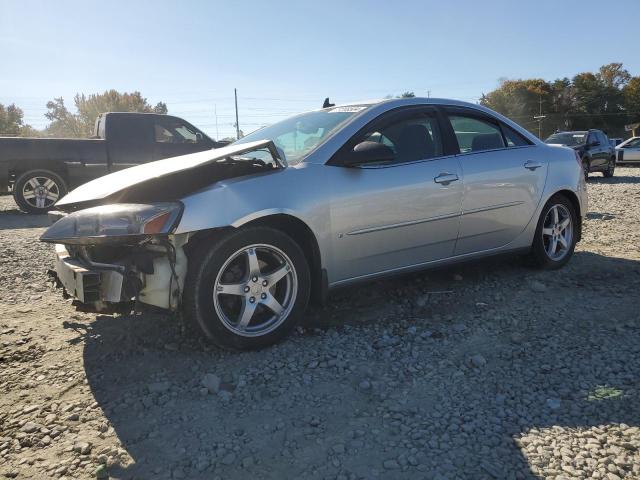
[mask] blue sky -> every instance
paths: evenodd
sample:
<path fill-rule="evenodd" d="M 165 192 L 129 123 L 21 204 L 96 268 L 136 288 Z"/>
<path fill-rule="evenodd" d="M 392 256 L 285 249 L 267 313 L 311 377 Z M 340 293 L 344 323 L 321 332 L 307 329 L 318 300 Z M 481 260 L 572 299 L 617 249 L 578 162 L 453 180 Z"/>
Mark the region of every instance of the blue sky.
<path fill-rule="evenodd" d="M 123 91 L 139 90 L 151 102 L 166 101 L 170 113 L 182 116 L 216 137 L 214 108 L 217 112 L 219 137 L 233 134 L 233 87 L 239 88 L 240 125 L 245 133 L 294 113 L 320 106 L 326 95 L 338 102 L 375 98 L 410 90 L 419 95 L 473 100 L 496 87 L 500 78 L 540 77 L 550 79 L 593 70 L 608 62 L 623 62 L 633 75 L 640 75 L 638 44 L 640 1 L 520 1 L 516 0 L 454 1 L 279 1 L 237 0 L 232 2 L 196 1 L 54 1 L 0 0 L 0 103 L 15 103 L 25 111 L 25 121 L 40 129 L 47 124 L 44 114 L 46 101 L 62 95 L 70 106 L 75 92 L 94 93 L 113 88 Z"/>

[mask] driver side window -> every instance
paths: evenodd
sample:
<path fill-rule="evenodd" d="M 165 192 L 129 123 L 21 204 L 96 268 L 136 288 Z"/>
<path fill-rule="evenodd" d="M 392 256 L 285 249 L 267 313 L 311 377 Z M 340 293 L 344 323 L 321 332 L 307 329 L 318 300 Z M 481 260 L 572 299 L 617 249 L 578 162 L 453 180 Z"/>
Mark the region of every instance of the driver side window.
<path fill-rule="evenodd" d="M 393 163 L 402 163 L 439 157 L 443 155 L 443 146 L 442 137 L 436 117 L 429 113 L 423 112 L 392 121 L 388 124 L 366 133 L 360 141 L 369 141 L 384 144 L 392 150 L 395 158 Z"/>

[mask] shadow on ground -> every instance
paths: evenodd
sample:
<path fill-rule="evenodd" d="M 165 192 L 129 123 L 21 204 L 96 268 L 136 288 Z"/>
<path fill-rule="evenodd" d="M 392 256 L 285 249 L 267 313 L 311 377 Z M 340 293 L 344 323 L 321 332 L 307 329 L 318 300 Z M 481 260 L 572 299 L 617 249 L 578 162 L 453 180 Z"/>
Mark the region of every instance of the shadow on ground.
<path fill-rule="evenodd" d="M 407 392 L 407 405 L 425 409 L 425 415 L 443 411 L 444 423 L 434 418 L 431 437 L 443 443 L 446 436 L 455 449 L 454 464 L 461 478 L 515 478 L 512 472 L 519 471 L 519 478 L 535 478 L 513 438 L 522 432 L 554 426 L 586 428 L 614 422 L 640 426 L 640 402 L 638 398 L 640 363 L 640 331 L 637 319 L 637 298 L 632 295 L 610 297 L 610 286 L 623 279 L 640 279 L 640 263 L 579 251 L 568 268 L 542 277 L 553 286 L 543 293 L 532 294 L 526 283 L 528 277 L 540 278 L 540 273 L 529 269 L 516 259 L 488 260 L 463 267 L 412 275 L 351 288 L 334 294 L 325 310 L 312 310 L 306 320 L 314 327 L 348 325 L 350 333 L 371 337 L 372 323 L 381 321 L 379 313 L 404 305 L 406 315 L 422 318 L 422 326 L 442 333 L 429 344 L 417 343 L 412 347 L 439 358 L 428 366 L 428 377 L 408 377 L 392 390 Z M 175 465 L 192 465 L 188 478 L 213 478 L 211 468 L 198 475 L 193 468 L 210 445 L 239 443 L 262 462 L 242 469 L 239 459 L 227 465 L 218 460 L 214 472 L 222 478 L 290 478 L 307 474 L 306 465 L 328 464 L 326 446 L 302 433 L 308 426 L 309 415 L 324 419 L 322 439 L 346 439 L 354 423 L 353 411 L 400 444 L 409 437 L 393 425 L 393 418 L 381 418 L 379 397 L 363 398 L 343 376 L 326 371 L 316 384 L 308 387 L 310 398 L 323 389 L 333 389 L 334 403 L 294 406 L 276 387 L 283 379 L 277 375 L 264 384 L 247 384 L 249 397 L 260 400 L 253 406 L 235 404 L 236 395 L 228 404 L 197 393 L 202 372 L 212 370 L 236 377 L 249 369 L 255 371 L 282 357 L 297 361 L 301 350 L 319 349 L 330 339 L 311 328 L 303 335 L 261 352 L 233 354 L 209 347 L 190 336 L 183 337 L 176 322 L 167 316 L 151 314 L 132 317 L 98 317 L 90 324 L 65 324 L 79 333 L 75 341 L 85 342 L 84 361 L 89 387 L 135 464 L 110 472 L 117 478 L 165 478 Z M 412 312 L 414 291 L 453 292 L 432 294 L 438 299 L 434 309 L 471 324 L 478 318 L 475 295 L 484 284 L 501 286 L 506 297 L 494 307 L 495 316 L 523 316 L 516 330 L 497 321 L 483 325 L 490 340 L 485 348 L 488 364 L 482 374 L 468 372 L 461 376 L 450 370 L 470 340 L 463 334 L 453 335 L 447 315 L 435 320 L 428 308 Z M 426 443 L 422 448 L 428 470 L 422 473 L 414 469 L 386 471 L 380 466 L 386 454 L 369 430 L 359 454 L 349 449 L 340 466 L 358 472 L 357 464 L 363 464 L 359 478 L 378 468 L 382 478 L 419 478 L 437 470 L 449 453 Z M 178 388 L 159 399 L 148 394 L 147 384 L 166 378 Z M 611 399 L 589 400 L 586 393 L 600 385 L 609 385 L 622 393 Z M 299 433 L 265 430 L 264 426 L 279 417 L 298 426 Z M 499 453 L 502 463 L 484 463 L 481 445 Z M 550 398 L 558 398 L 563 406 L 555 411 L 533 406 Z M 370 359 L 371 369 L 388 370 L 388 360 L 380 354 Z M 507 338 L 516 331 L 525 337 L 515 344 Z M 620 350 L 603 347 L 617 343 L 624 346 L 624 359 Z M 496 394 L 504 395 L 504 406 L 496 406 Z M 590 283 L 602 282 L 606 289 L 591 289 Z M 497 419 L 489 428 L 479 419 Z M 290 457 L 281 456 L 283 449 L 292 452 Z M 454 271 L 463 277 L 452 280 Z M 342 352 L 348 360 L 353 352 Z M 429 404 L 439 398 L 432 411 Z"/>
<path fill-rule="evenodd" d="M 609 184 L 636 184 L 640 183 L 640 177 L 636 176 L 632 176 L 616 175 L 610 178 L 599 176 L 593 176 L 593 175 L 589 177 L 588 183 Z"/>
<path fill-rule="evenodd" d="M 41 228 L 49 226 L 50 222 L 47 215 L 40 215 L 28 214 L 16 209 L 0 210 L 0 230 L 13 229 Z"/>

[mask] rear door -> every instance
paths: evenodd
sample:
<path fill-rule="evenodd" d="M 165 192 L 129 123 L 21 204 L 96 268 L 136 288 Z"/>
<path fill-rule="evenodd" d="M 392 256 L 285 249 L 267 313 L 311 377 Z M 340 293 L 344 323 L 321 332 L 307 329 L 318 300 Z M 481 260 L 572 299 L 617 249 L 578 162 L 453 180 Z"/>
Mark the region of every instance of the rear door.
<path fill-rule="evenodd" d="M 214 148 L 214 144 L 208 137 L 191 125 L 183 120 L 176 117 L 158 115 L 153 117 L 153 135 L 154 139 L 153 156 L 155 160 L 188 154 Z"/>
<path fill-rule="evenodd" d="M 334 282 L 403 268 L 452 256 L 457 235 L 462 193 L 462 179 L 457 159 L 444 147 L 441 123 L 435 110 L 425 107 L 413 107 L 385 115 L 358 134 L 338 153 L 338 161 L 333 168 L 327 168 L 328 181 L 332 190 L 330 213 L 333 232 L 338 233 L 333 239 L 332 253 L 334 258 L 330 281 Z M 366 140 L 384 143 L 395 152 L 395 161 L 381 164 L 367 164 L 350 168 L 339 165 L 339 155 L 349 155 L 355 145 Z"/>
<path fill-rule="evenodd" d="M 151 125 L 148 121 L 149 116 L 145 115 L 130 115 L 108 114 L 106 128 L 108 157 L 109 161 L 110 171 L 117 171 L 122 169 L 151 161 L 153 151 L 152 134 Z"/>
<path fill-rule="evenodd" d="M 503 123 L 481 112 L 469 108 L 447 107 L 445 111 L 449 122 L 448 127 L 458 143 L 459 152 L 458 157 L 464 177 L 464 187 L 459 234 L 454 253 L 459 255 L 499 248 L 512 242 L 524 229 L 531 220 L 542 195 L 547 175 L 547 162 L 541 148 L 535 146 L 527 139 Z"/>

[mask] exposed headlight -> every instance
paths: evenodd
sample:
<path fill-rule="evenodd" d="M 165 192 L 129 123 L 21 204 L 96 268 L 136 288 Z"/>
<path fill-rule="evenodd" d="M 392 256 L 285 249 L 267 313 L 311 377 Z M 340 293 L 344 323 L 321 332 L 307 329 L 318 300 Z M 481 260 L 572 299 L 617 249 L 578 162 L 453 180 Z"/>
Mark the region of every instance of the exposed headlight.
<path fill-rule="evenodd" d="M 168 234 L 175 229 L 183 208 L 182 203 L 155 203 L 153 204 L 117 204 L 100 206 L 78 211 L 68 215 L 59 220 L 46 230 L 39 240 L 46 242 L 69 244 L 92 244 L 106 242 L 123 242 L 140 240 L 146 236 Z"/>

